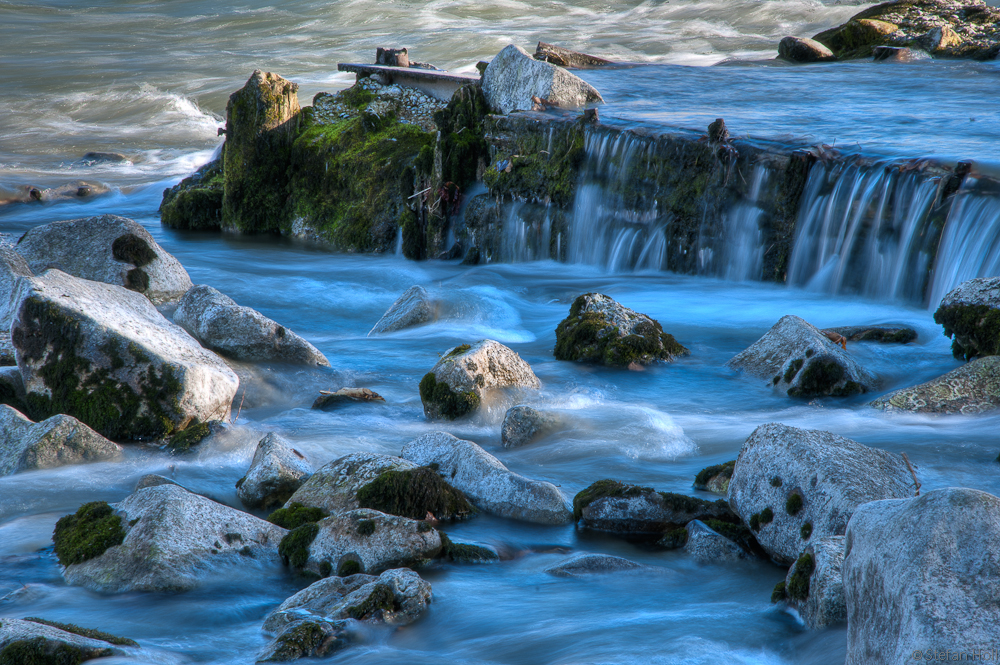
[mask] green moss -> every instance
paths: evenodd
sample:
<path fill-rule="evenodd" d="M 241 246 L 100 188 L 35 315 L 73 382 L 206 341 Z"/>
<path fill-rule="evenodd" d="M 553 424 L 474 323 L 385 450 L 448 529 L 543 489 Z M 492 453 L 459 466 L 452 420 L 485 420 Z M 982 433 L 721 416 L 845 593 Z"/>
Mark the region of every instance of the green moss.
<path fill-rule="evenodd" d="M 186 428 L 175 433 L 167 439 L 167 448 L 176 453 L 186 452 L 199 443 L 211 434 L 211 428 L 209 424 L 193 420 Z"/>
<path fill-rule="evenodd" d="M 352 575 L 362 573 L 361 563 L 354 559 L 346 559 L 340 563 L 337 573 L 339 577 L 347 577 Z"/>
<path fill-rule="evenodd" d="M 453 391 L 447 383 L 437 381 L 432 371 L 424 376 L 419 385 L 419 390 L 422 402 L 425 406 L 430 405 L 435 413 L 441 417 L 453 420 L 474 411 L 480 407 L 480 396 L 473 391 L 457 392 Z"/>
<path fill-rule="evenodd" d="M 763 555 L 763 551 L 750 529 L 742 524 L 729 522 L 716 519 L 707 519 L 703 521 L 707 526 L 721 535 L 734 542 L 747 552 L 759 555 Z"/>
<path fill-rule="evenodd" d="M 708 482 L 712 479 L 718 477 L 728 480 L 732 477 L 736 461 L 732 460 L 724 463 L 710 466 L 703 469 L 697 474 L 694 483 L 694 488 L 703 490 L 707 489 Z"/>
<path fill-rule="evenodd" d="M 445 532 L 438 531 L 442 545 L 439 558 L 456 563 L 471 563 L 495 561 L 499 561 L 499 555 L 490 548 L 468 543 L 454 543 Z"/>
<path fill-rule="evenodd" d="M 1000 310 L 986 305 L 956 305 L 949 307 L 941 307 L 934 313 L 934 321 L 944 326 L 944 336 L 953 338 L 952 351 L 955 358 L 968 361 L 975 357 L 982 357 L 1000 354 Z M 964 340 L 964 345 L 960 340 Z"/>
<path fill-rule="evenodd" d="M 787 585 L 786 590 L 787 596 L 791 599 L 799 601 L 805 601 L 808 597 L 810 586 L 810 579 L 815 569 L 815 562 L 813 556 L 809 553 L 804 553 L 799 558 L 794 565 L 794 571 Z"/>
<path fill-rule="evenodd" d="M 803 540 L 807 540 L 811 537 L 813 530 L 813 526 L 811 522 L 807 522 L 802 525 L 800 531 L 800 535 Z"/>
<path fill-rule="evenodd" d="M 783 483 L 780 477 L 776 476 L 771 479 L 770 484 L 773 487 L 781 487 Z"/>
<path fill-rule="evenodd" d="M 449 352 L 445 357 L 445 359 L 452 358 L 461 355 L 465 353 L 471 349 L 471 345 L 467 344 L 463 344 L 456 347 Z"/>
<path fill-rule="evenodd" d="M 726 501 L 720 499 L 712 502 L 702 499 L 681 494 L 666 492 L 657 492 L 663 499 L 665 508 L 672 511 L 693 516 L 691 519 L 700 519 L 711 514 L 723 516 L 728 515 L 734 520 L 739 520 L 730 510 Z"/>
<path fill-rule="evenodd" d="M 601 498 L 614 497 L 630 498 L 653 492 L 652 488 L 628 484 L 609 479 L 597 481 L 578 493 L 573 499 L 574 517 L 577 521 L 582 518 L 582 511 L 593 502 Z"/>
<path fill-rule="evenodd" d="M 89 648 L 79 647 L 40 637 L 10 642 L 0 650 L 0 665 L 79 665 L 84 662 L 92 659 L 113 656 L 114 652 L 109 648 Z"/>
<path fill-rule="evenodd" d="M 324 561 L 320 563 L 319 568 L 321 577 L 326 578 L 330 576 L 333 572 L 331 563 L 328 561 Z"/>
<path fill-rule="evenodd" d="M 376 523 L 372 520 L 361 520 L 356 523 L 356 529 L 359 536 L 368 536 L 374 534 L 376 530 Z"/>
<path fill-rule="evenodd" d="M 269 522 L 286 529 L 293 530 L 306 524 L 315 523 L 324 518 L 329 516 L 329 512 L 317 507 L 307 507 L 296 501 L 287 508 L 280 508 L 271 513 L 267 518 Z"/>
<path fill-rule="evenodd" d="M 772 592 L 771 599 L 771 603 L 777 603 L 782 601 L 786 599 L 786 584 L 784 580 L 780 580 L 775 586 Z"/>
<path fill-rule="evenodd" d="M 320 623 L 313 621 L 302 621 L 291 626 L 278 635 L 275 646 L 269 657 L 264 662 L 285 662 L 310 657 L 325 657 L 340 649 L 344 648 L 350 642 L 341 622 Z"/>
<path fill-rule="evenodd" d="M 127 233 L 115 239 L 112 244 L 112 255 L 114 259 L 140 267 L 147 265 L 157 258 L 155 251 L 150 247 L 146 240 L 137 235 L 131 233 Z"/>
<path fill-rule="evenodd" d="M 548 201 L 558 207 L 569 208 L 574 198 L 580 170 L 586 156 L 583 123 L 568 124 L 553 127 L 551 136 L 546 125 L 546 132 L 518 132 L 517 153 L 503 152 L 494 156 L 492 165 L 484 171 L 483 180 L 492 196 L 525 200 Z M 510 164 L 510 170 L 497 168 L 501 164 Z M 487 126 L 486 131 L 491 134 L 493 127 Z"/>
<path fill-rule="evenodd" d="M 667 549 L 678 549 L 685 546 L 687 542 L 689 534 L 686 528 L 678 528 L 667 532 L 658 542 L 657 544 Z"/>
<path fill-rule="evenodd" d="M 786 504 L 786 511 L 789 515 L 794 516 L 800 512 L 803 506 L 803 499 L 801 494 L 797 492 L 793 492 L 787 497 Z"/>
<path fill-rule="evenodd" d="M 165 189 L 159 209 L 162 224 L 170 228 L 198 230 L 218 230 L 221 226 L 221 217 L 224 183 L 221 158 L 207 164 L 172 188 Z"/>
<path fill-rule="evenodd" d="M 25 620 L 31 622 L 49 626 L 71 633 L 85 637 L 104 641 L 119 646 L 139 647 L 140 645 L 133 640 L 116 636 L 99 630 L 83 628 L 73 624 L 68 624 L 32 617 L 26 617 Z"/>
<path fill-rule="evenodd" d="M 314 523 L 307 523 L 293 529 L 280 541 L 278 551 L 283 563 L 297 569 L 302 569 L 308 560 L 309 548 L 319 531 L 318 525 Z"/>
<path fill-rule="evenodd" d="M 750 528 L 754 531 L 759 531 L 763 526 L 772 522 L 773 520 L 773 511 L 769 506 L 762 511 L 751 515 L 749 522 Z"/>
<path fill-rule="evenodd" d="M 790 362 L 783 377 L 783 378 L 786 383 L 791 383 L 798 372 L 802 367 L 804 360 L 800 358 Z"/>
<path fill-rule="evenodd" d="M 359 604 L 345 608 L 345 612 L 348 617 L 361 621 L 374 618 L 380 618 L 383 611 L 393 612 L 398 611 L 400 607 L 391 588 L 387 584 L 377 583 L 368 597 Z"/>
<path fill-rule="evenodd" d="M 53 535 L 54 549 L 60 563 L 65 566 L 80 563 L 99 556 L 111 547 L 122 544 L 125 534 L 120 517 L 114 514 L 109 504 L 102 501 L 86 503 L 79 508 L 75 514 L 62 517 L 56 524 Z"/>
<path fill-rule="evenodd" d="M 360 508 L 369 508 L 393 515 L 398 515 L 422 521 L 429 512 L 439 519 L 449 519 L 466 517 L 476 512 L 463 493 L 449 485 L 435 470 L 428 467 L 420 467 L 415 469 L 386 471 L 358 490 L 357 496 Z"/>
<path fill-rule="evenodd" d="M 835 387 L 844 377 L 844 367 L 831 358 L 814 357 L 804 368 L 798 385 L 788 389 L 787 394 L 793 397 L 809 397 L 832 394 L 836 391 Z"/>
<path fill-rule="evenodd" d="M 489 147 L 484 137 L 483 119 L 491 112 L 479 85 L 467 85 L 455 92 L 446 108 L 435 113 L 434 120 L 441 133 L 440 148 L 441 152 L 442 178 L 443 182 L 452 182 L 464 191 L 478 179 L 478 173 L 484 170 L 489 160 Z"/>

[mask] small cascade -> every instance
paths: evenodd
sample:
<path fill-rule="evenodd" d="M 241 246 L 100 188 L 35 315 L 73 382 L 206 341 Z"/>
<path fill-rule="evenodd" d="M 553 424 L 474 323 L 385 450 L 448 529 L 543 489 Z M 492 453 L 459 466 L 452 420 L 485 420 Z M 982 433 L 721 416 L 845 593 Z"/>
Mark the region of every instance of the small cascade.
<path fill-rule="evenodd" d="M 761 279 L 763 260 L 763 235 L 760 223 L 765 211 L 758 205 L 762 189 L 766 183 L 770 173 L 768 169 L 758 164 L 754 168 L 751 178 L 749 195 L 747 199 L 736 204 L 726 216 L 723 248 L 724 260 L 720 269 L 722 277 L 729 280 L 742 281 Z"/>
<path fill-rule="evenodd" d="M 967 177 L 958 191 L 943 231 L 933 273 L 933 281 L 928 300 L 929 307 L 936 308 L 943 297 L 962 282 L 978 277 L 1000 276 L 1000 197 L 996 184 L 973 177 Z"/>
<path fill-rule="evenodd" d="M 502 260 L 506 262 L 522 262 L 540 260 L 548 258 L 550 252 L 551 232 L 551 215 L 546 207 L 539 215 L 537 210 L 526 206 L 522 203 L 516 201 L 509 208 L 503 225 L 500 250 Z"/>

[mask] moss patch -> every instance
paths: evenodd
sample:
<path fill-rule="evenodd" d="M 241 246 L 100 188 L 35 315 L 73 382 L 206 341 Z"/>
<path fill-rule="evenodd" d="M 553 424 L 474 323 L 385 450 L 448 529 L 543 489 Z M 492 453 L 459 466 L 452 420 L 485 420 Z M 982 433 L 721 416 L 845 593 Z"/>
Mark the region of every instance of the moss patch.
<path fill-rule="evenodd" d="M 480 172 L 484 171 L 489 160 L 489 147 L 484 137 L 483 120 L 491 112 L 479 85 L 467 85 L 455 92 L 446 108 L 434 114 L 434 120 L 441 133 L 440 149 L 441 153 L 442 178 L 443 182 L 452 182 L 464 192 L 477 179 Z"/>
<path fill-rule="evenodd" d="M 968 361 L 975 357 L 983 357 L 993 355 L 1000 355 L 1000 310 L 986 305 L 957 305 L 949 307 L 940 307 L 934 314 L 935 322 L 944 326 L 944 336 L 953 338 L 952 353 L 956 359 Z"/>
<path fill-rule="evenodd" d="M 274 511 L 267 517 L 268 521 L 276 525 L 286 529 L 293 530 L 306 524 L 315 523 L 324 518 L 329 516 L 329 513 L 322 509 L 317 507 L 307 507 L 296 501 L 287 508 L 281 508 Z"/>
<path fill-rule="evenodd" d="M 786 502 L 786 511 L 788 515 L 795 516 L 800 512 L 803 506 L 803 499 L 801 494 L 797 492 L 794 492 L 788 496 Z"/>
<path fill-rule="evenodd" d="M 687 542 L 689 534 L 686 528 L 678 528 L 667 532 L 658 542 L 657 544 L 667 549 L 678 549 L 684 547 Z"/>
<path fill-rule="evenodd" d="M 815 357 L 808 362 L 802 372 L 799 384 L 788 389 L 787 394 L 792 397 L 809 397 L 825 395 L 842 396 L 848 396 L 864 392 L 864 388 L 856 382 L 848 381 L 842 386 L 836 386 L 843 380 L 845 373 L 844 367 L 831 358 Z"/>
<path fill-rule="evenodd" d="M 780 580 L 775 586 L 772 592 L 771 597 L 771 602 L 776 603 L 780 602 L 786 599 L 786 584 L 784 580 Z"/>
<path fill-rule="evenodd" d="M 573 499 L 574 519 L 578 521 L 582 516 L 582 512 L 585 508 L 598 499 L 610 497 L 620 497 L 627 498 L 639 496 L 655 491 L 651 488 L 628 484 L 609 479 L 597 481 L 577 494 Z"/>
<path fill-rule="evenodd" d="M 313 621 L 303 621 L 285 630 L 277 637 L 275 646 L 270 656 L 265 662 L 285 662 L 308 657 L 324 657 L 348 645 L 349 639 L 340 622 L 333 622 L 333 634 L 329 629 L 330 623 L 321 624 Z"/>
<path fill-rule="evenodd" d="M 794 571 L 787 585 L 786 590 L 787 596 L 791 599 L 799 601 L 805 601 L 808 597 L 810 586 L 810 579 L 815 569 L 815 562 L 813 556 L 808 553 L 803 553 L 796 562 L 794 567 Z"/>
<path fill-rule="evenodd" d="M 165 189 L 159 209 L 162 224 L 169 228 L 197 230 L 217 230 L 221 228 L 221 217 L 224 183 L 221 159 L 205 165 L 195 173 L 171 188 Z"/>
<path fill-rule="evenodd" d="M 469 502 L 463 493 L 449 485 L 436 470 L 429 467 L 420 467 L 415 469 L 405 470 L 390 470 L 381 474 L 375 479 L 358 490 L 357 496 L 360 508 L 369 508 L 390 514 L 420 520 L 424 519 L 429 512 L 439 519 L 449 519 L 465 517 L 475 513 L 475 509 Z"/>
<path fill-rule="evenodd" d="M 86 503 L 79 508 L 75 514 L 62 517 L 56 524 L 53 535 L 54 549 L 60 564 L 67 566 L 80 563 L 101 555 L 108 549 L 123 543 L 125 536 L 120 517 L 115 515 L 109 504 L 102 501 Z"/>
<path fill-rule="evenodd" d="M 426 406 L 430 406 L 432 412 L 441 417 L 452 420 L 472 412 L 479 408 L 481 401 L 479 395 L 472 391 L 454 392 L 446 382 L 438 382 L 433 372 L 429 372 L 424 376 L 419 385 L 419 390 L 422 402 Z"/>
<path fill-rule="evenodd" d="M 211 428 L 209 424 L 195 420 L 184 429 L 175 433 L 167 439 L 167 447 L 172 451 L 176 453 L 188 452 L 191 448 L 199 443 L 211 434 Z"/>
<path fill-rule="evenodd" d="M 708 490 L 708 482 L 714 478 L 720 477 L 727 480 L 732 477 L 736 461 L 732 460 L 724 463 L 707 467 L 701 470 L 695 477 L 694 485 L 695 489 L 704 490 Z"/>
<path fill-rule="evenodd" d="M 49 626 L 71 633 L 85 637 L 104 641 L 119 646 L 139 647 L 140 645 L 133 640 L 116 636 L 99 630 L 83 628 L 74 624 L 68 624 L 32 617 L 26 617 L 25 620 L 31 622 Z"/>
<path fill-rule="evenodd" d="M 750 528 L 754 531 L 759 531 L 761 527 L 772 522 L 774 516 L 773 511 L 769 506 L 760 512 L 752 515 L 749 521 Z"/>
<path fill-rule="evenodd" d="M 157 258 L 156 254 L 146 241 L 146 240 L 134 234 L 128 233 L 115 239 L 112 244 L 112 254 L 114 259 L 127 263 L 131 263 L 137 267 L 142 267 L 150 263 Z"/>
<path fill-rule="evenodd" d="M 573 203 L 580 170 L 586 157 L 584 127 L 582 123 L 567 123 L 553 127 L 553 132 L 518 132 L 516 154 L 501 151 L 494 156 L 493 162 L 483 175 L 483 180 L 493 197 L 503 197 L 523 200 L 548 201 L 556 206 L 566 208 Z M 491 126 L 486 126 L 488 134 L 496 130 Z"/>
<path fill-rule="evenodd" d="M 346 559 L 340 563 L 337 573 L 339 577 L 347 577 L 352 575 L 362 573 L 361 563 L 354 559 Z"/>
<path fill-rule="evenodd" d="M 376 618 L 380 618 L 383 611 L 395 612 L 399 610 L 399 605 L 391 588 L 385 584 L 377 583 L 369 596 L 360 603 L 345 609 L 347 616 L 353 619 L 361 621 Z"/>
<path fill-rule="evenodd" d="M 112 656 L 114 652 L 109 648 L 88 648 L 80 647 L 40 637 L 30 639 L 14 641 L 0 649 L 0 665 L 79 665 L 84 662 L 92 659 Z"/>
<path fill-rule="evenodd" d="M 707 519 L 703 522 L 710 528 L 738 545 L 747 552 L 760 556 L 764 553 L 750 529 L 742 524 L 733 523 L 715 519 Z"/>
<path fill-rule="evenodd" d="M 306 523 L 292 530 L 280 541 L 278 551 L 283 563 L 296 569 L 302 569 L 308 560 L 309 548 L 319 531 L 318 525 L 314 523 Z"/>
<path fill-rule="evenodd" d="M 800 531 L 800 535 L 803 540 L 807 540 L 811 537 L 813 530 L 813 526 L 811 522 L 806 522 L 801 526 Z"/>
<path fill-rule="evenodd" d="M 472 563 L 494 561 L 499 561 L 499 555 L 489 548 L 469 543 L 454 543 L 445 532 L 438 531 L 442 546 L 439 558 L 456 563 Z"/>

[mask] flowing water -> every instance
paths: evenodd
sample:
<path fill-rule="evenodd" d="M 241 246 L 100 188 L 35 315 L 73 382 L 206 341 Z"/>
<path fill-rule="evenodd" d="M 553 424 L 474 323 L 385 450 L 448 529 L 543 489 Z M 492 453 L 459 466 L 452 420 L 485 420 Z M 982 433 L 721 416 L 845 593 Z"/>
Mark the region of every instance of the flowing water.
<path fill-rule="evenodd" d="M 238 423 L 283 434 L 318 465 L 359 449 L 394 454 L 411 438 L 442 427 L 424 420 L 416 383 L 447 347 L 488 337 L 509 345 L 531 364 L 544 386 L 532 403 L 564 413 L 565 428 L 516 451 L 499 446 L 503 403 L 446 429 L 481 444 L 516 472 L 554 482 L 569 496 L 607 476 L 687 494 L 697 470 L 735 457 L 744 439 L 758 424 L 774 421 L 835 432 L 872 446 L 909 454 L 925 488 L 968 486 L 999 494 L 995 416 L 976 418 L 889 417 L 863 406 L 867 398 L 795 402 L 723 366 L 785 314 L 797 314 L 819 326 L 894 322 L 915 327 L 920 338 L 909 346 L 850 345 L 850 352 L 882 378 L 884 391 L 932 378 L 958 366 L 931 315 L 936 300 L 958 281 L 1000 270 L 998 197 L 976 173 L 989 171 L 997 143 L 996 64 L 919 62 L 912 65 L 854 64 L 793 68 L 761 62 L 784 34 L 810 34 L 843 21 L 861 7 L 804 0 L 538 3 L 295 1 L 285 3 L 124 0 L 88 3 L 0 1 L 0 198 L 28 186 L 56 187 L 79 180 L 104 184 L 111 192 L 94 198 L 0 207 L 0 231 L 16 235 L 40 223 L 108 212 L 135 218 L 185 265 L 195 283 L 207 283 L 299 332 L 331 358 L 332 371 L 304 372 L 278 368 L 249 395 Z M 622 210 L 598 183 L 617 176 L 611 161 L 636 158 L 627 142 L 588 144 L 592 175 L 579 186 L 566 264 L 545 260 L 551 220 L 512 207 L 504 232 L 506 262 L 468 268 L 449 262 L 412 263 L 397 256 L 336 255 L 283 240 L 164 231 L 155 212 L 163 189 L 211 157 L 227 97 L 258 66 L 300 82 L 300 99 L 351 82 L 334 70 L 337 61 L 369 61 L 376 45 L 406 44 L 414 58 L 465 71 L 512 40 L 529 47 L 538 38 L 646 65 L 586 74 L 609 100 L 601 115 L 623 124 L 664 124 L 699 129 L 723 115 L 736 135 L 806 143 L 824 142 L 878 155 L 875 163 L 815 166 L 806 183 L 788 286 L 753 281 L 761 269 L 756 197 L 772 176 L 763 166 L 750 174 L 752 195 L 728 212 L 721 257 L 704 257 L 705 274 L 690 276 L 663 271 L 667 249 L 654 210 Z M 422 573 L 434 586 L 434 603 L 420 622 L 395 632 L 373 631 L 367 641 L 330 659 L 350 663 L 731 663 L 824 665 L 843 661 L 846 630 L 810 631 L 767 601 L 783 570 L 764 562 L 715 567 L 571 527 L 542 527 L 479 516 L 450 528 L 450 534 L 494 544 L 507 555 L 501 564 L 463 566 L 439 564 Z M 266 613 L 303 584 L 280 568 L 221 569 L 196 591 L 177 595 L 139 594 L 99 595 L 64 584 L 49 541 L 54 522 L 88 500 L 120 501 L 143 473 L 165 473 L 195 491 L 238 507 L 234 485 L 249 463 L 254 441 L 243 440 L 179 457 L 133 447 L 124 461 L 26 473 L 0 479 L 0 617 L 38 616 L 107 630 L 139 640 L 147 651 L 141 663 L 247 663 L 266 641 L 259 628 Z M 631 373 L 559 362 L 552 358 L 555 328 L 576 295 L 597 290 L 655 318 L 693 353 L 672 364 Z M 890 164 L 925 157 L 976 162 L 940 232 L 940 249 L 931 261 L 927 206 L 933 182 Z M 400 293 L 418 283 L 447 305 L 443 319 L 423 327 L 370 339 L 366 332 Z M 543 569 L 577 552 L 608 552 L 650 565 L 646 572 L 580 580 L 549 577 Z M 325 413 L 308 409 L 317 388 L 371 387 L 388 401 Z M 85 165 L 79 158 L 91 149 L 122 152 L 129 163 Z"/>

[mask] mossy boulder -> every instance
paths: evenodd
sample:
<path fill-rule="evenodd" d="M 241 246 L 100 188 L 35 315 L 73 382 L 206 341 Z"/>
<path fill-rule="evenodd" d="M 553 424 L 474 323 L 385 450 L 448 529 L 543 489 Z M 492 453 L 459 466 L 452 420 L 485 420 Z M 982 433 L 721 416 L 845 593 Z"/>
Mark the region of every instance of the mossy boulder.
<path fill-rule="evenodd" d="M 321 618 L 316 620 L 300 620 L 286 626 L 278 633 L 270 643 L 263 648 L 256 658 L 256 662 L 286 662 L 303 658 L 325 658 L 344 648 L 357 639 L 350 629 L 349 620 L 329 621 Z"/>
<path fill-rule="evenodd" d="M 296 502 L 288 506 L 275 510 L 267 517 L 268 521 L 281 527 L 289 530 L 293 530 L 306 524 L 315 523 L 324 518 L 329 516 L 329 513 L 320 508 L 314 507 L 307 507 L 300 503 Z"/>
<path fill-rule="evenodd" d="M 273 432 L 261 439 L 256 448 L 249 468 L 246 474 L 237 484 L 237 495 L 246 507 L 267 509 L 285 504 L 292 495 L 312 474 L 313 468 L 304 455 L 292 447 L 288 441 Z"/>
<path fill-rule="evenodd" d="M 489 563 L 499 561 L 501 556 L 495 547 L 478 543 L 452 539 L 445 532 L 439 531 L 442 542 L 442 550 L 440 554 L 440 559 L 451 562 L 463 564 L 476 563 Z"/>
<path fill-rule="evenodd" d="M 110 548 L 121 545 L 124 540 L 125 534 L 121 519 L 106 502 L 92 502 L 82 505 L 75 514 L 62 517 L 57 523 L 53 535 L 54 550 L 59 561 L 64 567 L 82 563 L 102 555 Z"/>
<path fill-rule="evenodd" d="M 17 313 L 12 326 L 12 337 L 26 393 L 27 416 L 37 421 L 59 414 L 71 415 L 111 440 L 160 439 L 193 423 L 226 419 L 240 381 L 219 357 L 201 347 L 195 340 L 165 319 L 144 296 L 121 287 L 75 278 L 54 269 L 36 278 L 22 278 Z"/>
<path fill-rule="evenodd" d="M 385 471 L 369 483 L 359 488 L 357 495 L 359 506 L 413 519 L 425 519 L 429 513 L 439 520 L 459 519 L 473 515 L 476 511 L 462 492 L 454 488 L 442 478 L 435 467 L 422 466 L 412 469 Z"/>
<path fill-rule="evenodd" d="M 73 625 L 46 621 L 41 619 L 26 619 L 2 618 L 0 622 L 0 665 L 76 665 L 94 659 L 117 656 L 135 660 L 141 656 L 136 642 L 94 630 L 83 629 Z"/>
<path fill-rule="evenodd" d="M 799 615 L 810 628 L 818 629 L 846 622 L 847 614 L 842 569 L 845 551 L 845 536 L 831 536 L 812 541 L 790 568 L 784 582 L 784 600 L 790 606 L 796 609 Z"/>
<path fill-rule="evenodd" d="M 74 417 L 60 414 L 35 424 L 18 411 L 7 405 L 0 405 L 0 476 L 36 469 L 43 469 L 78 463 L 115 460 L 121 458 L 121 448 L 97 433 Z"/>
<path fill-rule="evenodd" d="M 193 174 L 172 187 L 165 189 L 159 209 L 162 224 L 169 228 L 189 230 L 220 230 L 222 222 L 222 205 L 224 189 L 224 182 L 222 157 L 204 165 Z"/>
<path fill-rule="evenodd" d="M 314 472 L 312 476 L 295 491 L 285 504 L 286 509 L 297 503 L 309 507 L 319 508 L 331 515 L 335 515 L 360 508 L 358 494 L 361 489 L 387 473 L 409 471 L 415 470 L 418 465 L 398 457 L 366 452 L 356 452 L 332 461 Z M 420 514 L 421 520 L 425 514 Z"/>
<path fill-rule="evenodd" d="M 944 415 L 957 414 L 972 415 L 994 411 L 1000 407 L 1000 356 L 977 358 L 958 368 L 941 376 L 919 385 L 899 389 L 870 402 L 870 406 L 887 412 L 940 414 Z"/>
<path fill-rule="evenodd" d="M 977 357 L 1000 355 L 1000 277 L 992 278 L 976 278 L 963 283 L 946 295 L 942 300 L 934 315 L 934 320 L 943 326 L 945 337 L 953 338 L 952 349 L 954 357 L 960 360 L 970 360 Z"/>
<path fill-rule="evenodd" d="M 510 389 L 540 389 L 540 383 L 530 367 L 516 352 L 494 340 L 483 340 L 473 344 L 464 344 L 449 349 L 420 381 L 419 389 L 425 415 L 429 419 L 454 419 L 476 411 L 484 399 L 490 399 L 492 391 Z"/>
<path fill-rule="evenodd" d="M 689 354 L 688 350 L 677 342 L 673 336 L 663 332 L 661 325 L 653 319 L 623 306 L 608 296 L 595 293 L 580 295 L 573 303 L 568 316 L 556 327 L 556 344 L 554 354 L 557 359 L 601 364 L 614 367 L 627 367 L 637 365 L 647 365 L 657 361 L 671 361 L 679 356 Z"/>
<path fill-rule="evenodd" d="M 726 462 L 710 466 L 703 469 L 696 475 L 693 485 L 695 489 L 709 491 L 720 494 L 727 494 L 729 485 L 735 465 L 735 460 Z"/>

